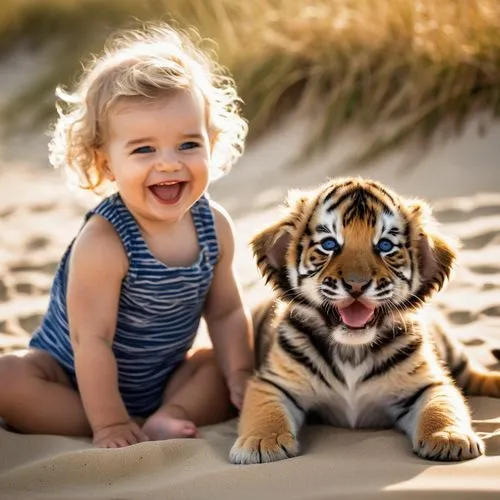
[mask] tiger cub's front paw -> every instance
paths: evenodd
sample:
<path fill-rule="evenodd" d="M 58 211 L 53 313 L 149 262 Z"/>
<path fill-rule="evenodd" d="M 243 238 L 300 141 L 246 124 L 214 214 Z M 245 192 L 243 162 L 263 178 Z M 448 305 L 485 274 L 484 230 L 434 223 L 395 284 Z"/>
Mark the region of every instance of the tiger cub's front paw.
<path fill-rule="evenodd" d="M 422 458 L 441 461 L 460 461 L 467 460 L 478 457 L 484 454 L 485 449 L 483 441 L 472 431 L 464 431 L 460 429 L 449 430 L 436 432 L 426 438 L 419 440 L 414 447 L 415 453 Z"/>
<path fill-rule="evenodd" d="M 299 451 L 298 442 L 296 438 L 289 432 L 284 432 L 263 437 L 259 436 L 242 436 L 237 439 L 232 448 L 229 455 L 230 461 L 235 464 L 254 464 L 271 462 L 291 458 L 297 455 Z"/>

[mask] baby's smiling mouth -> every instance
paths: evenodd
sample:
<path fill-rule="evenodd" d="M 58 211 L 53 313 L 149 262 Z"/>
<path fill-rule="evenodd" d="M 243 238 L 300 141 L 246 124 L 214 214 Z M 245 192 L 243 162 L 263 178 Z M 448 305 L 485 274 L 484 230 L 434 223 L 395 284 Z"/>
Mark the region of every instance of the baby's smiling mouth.
<path fill-rule="evenodd" d="M 187 183 L 184 181 L 165 181 L 149 186 L 149 189 L 158 200 L 159 201 L 164 204 L 174 204 L 178 202 Z"/>

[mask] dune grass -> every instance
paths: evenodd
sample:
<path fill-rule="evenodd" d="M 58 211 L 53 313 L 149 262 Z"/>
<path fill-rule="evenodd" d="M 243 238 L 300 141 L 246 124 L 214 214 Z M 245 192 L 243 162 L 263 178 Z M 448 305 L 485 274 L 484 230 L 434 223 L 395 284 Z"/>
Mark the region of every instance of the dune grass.
<path fill-rule="evenodd" d="M 298 106 L 310 107 L 317 118 L 306 154 L 332 140 L 335 134 L 351 122 L 366 127 L 373 132 L 373 142 L 360 152 L 357 161 L 368 160 L 414 135 L 429 139 L 444 122 L 459 127 L 472 112 L 483 110 L 497 117 L 500 112 L 500 2 L 496 0 L 348 0 L 254 0 L 247 2 L 234 0 L 4 0 L 0 15 L 0 55 L 20 44 L 34 51 L 50 45 L 54 54 L 53 63 L 41 77 L 7 106 L 9 116 L 22 116 L 28 110 L 37 116 L 31 123 L 45 123 L 53 111 L 52 94 L 56 83 L 70 83 L 87 52 L 99 50 L 106 36 L 117 27 L 134 25 L 135 20 L 174 20 L 181 26 L 196 26 L 203 36 L 216 40 L 219 61 L 233 74 L 245 103 L 244 114 L 249 119 L 253 137 L 259 134 L 284 112 Z"/>

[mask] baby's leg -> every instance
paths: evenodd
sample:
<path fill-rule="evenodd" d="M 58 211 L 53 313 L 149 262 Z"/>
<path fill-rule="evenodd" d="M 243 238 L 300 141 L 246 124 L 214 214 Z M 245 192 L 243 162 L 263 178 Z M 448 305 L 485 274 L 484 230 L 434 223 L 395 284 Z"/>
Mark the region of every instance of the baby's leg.
<path fill-rule="evenodd" d="M 197 426 L 216 424 L 234 416 L 227 388 L 222 374 L 211 350 L 199 350 L 179 367 L 168 383 L 164 395 L 164 404 L 152 415 L 147 419 L 142 430 L 153 440 L 158 440 L 183 437 L 194 437 L 198 435 Z"/>
<path fill-rule="evenodd" d="M 54 358 L 46 352 L 33 349 L 21 356 L 15 355 L 7 355 L 0 357 L 0 416 L 9 425 L 15 429 L 25 433 L 70 435 L 75 436 L 86 436 L 91 434 L 90 426 L 86 417 L 79 394 L 72 386 L 64 370 Z"/>

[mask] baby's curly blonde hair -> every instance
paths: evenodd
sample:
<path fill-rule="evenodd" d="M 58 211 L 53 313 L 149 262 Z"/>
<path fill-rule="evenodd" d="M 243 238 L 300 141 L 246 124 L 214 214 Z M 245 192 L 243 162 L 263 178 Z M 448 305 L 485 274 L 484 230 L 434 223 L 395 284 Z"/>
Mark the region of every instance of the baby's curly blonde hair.
<path fill-rule="evenodd" d="M 212 179 L 227 173 L 242 153 L 247 132 L 247 123 L 240 115 L 240 103 L 233 80 L 225 74 L 221 67 L 199 47 L 201 39 L 193 29 L 188 32 L 174 29 L 166 24 L 149 24 L 138 30 L 125 31 L 110 39 L 106 45 L 102 56 L 95 58 L 82 74 L 74 93 L 65 92 L 60 86 L 55 92 L 60 101 L 57 105 L 59 117 L 55 125 L 49 147 L 49 160 L 55 168 L 63 167 L 79 187 L 101 195 L 107 194 L 115 189 L 106 178 L 96 162 L 96 150 L 102 146 L 106 138 L 106 126 L 108 113 L 117 100 L 130 97 L 156 98 L 169 91 L 197 88 L 203 95 L 206 105 L 208 126 L 212 141 Z"/>

